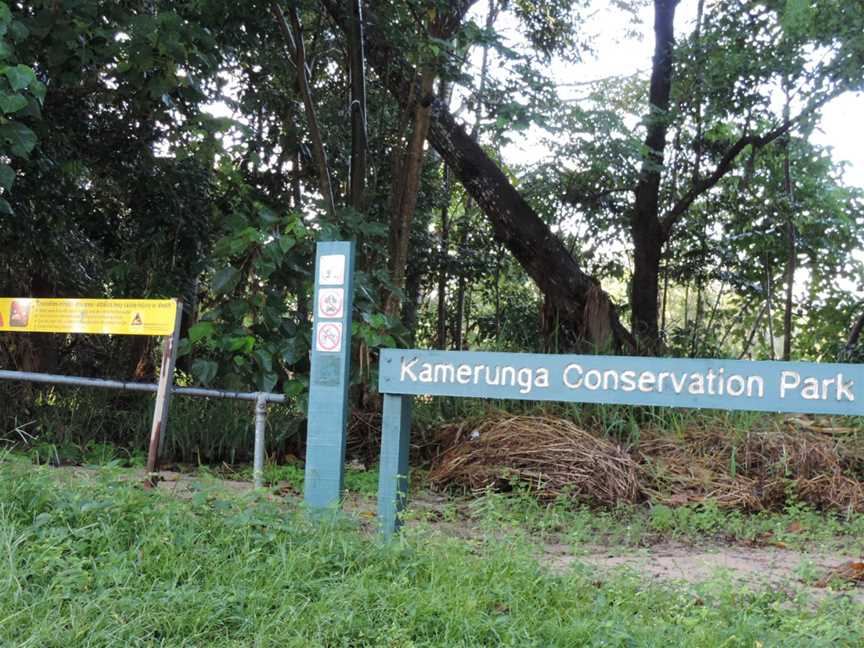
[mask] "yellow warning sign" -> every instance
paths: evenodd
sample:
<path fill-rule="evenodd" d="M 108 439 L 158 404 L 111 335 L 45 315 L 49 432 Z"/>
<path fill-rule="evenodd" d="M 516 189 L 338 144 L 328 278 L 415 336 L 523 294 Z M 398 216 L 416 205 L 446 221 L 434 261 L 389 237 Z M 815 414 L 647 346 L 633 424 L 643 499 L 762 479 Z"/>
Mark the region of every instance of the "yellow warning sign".
<path fill-rule="evenodd" d="M 131 300 L 28 298 L 0 298 L 0 331 L 108 334 L 164 336 L 171 335 L 174 329 L 176 316 L 176 302 L 172 300 Z"/>

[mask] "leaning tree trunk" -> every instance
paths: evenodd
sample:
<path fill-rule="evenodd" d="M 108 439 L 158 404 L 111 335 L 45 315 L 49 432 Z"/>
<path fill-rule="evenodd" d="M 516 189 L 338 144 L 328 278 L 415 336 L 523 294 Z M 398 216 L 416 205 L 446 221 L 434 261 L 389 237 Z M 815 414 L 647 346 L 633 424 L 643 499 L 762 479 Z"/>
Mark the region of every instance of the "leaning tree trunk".
<path fill-rule="evenodd" d="M 418 101 L 429 104 L 431 108 L 428 140 L 486 215 L 498 240 L 503 243 L 558 311 L 562 320 L 575 335 L 585 337 L 585 309 L 597 301 L 587 299 L 599 284 L 581 269 L 567 249 L 513 186 L 502 171 L 454 118 L 443 102 L 431 95 L 418 97 Z M 384 30 L 378 27 L 378 16 L 367 11 L 366 34 L 367 57 L 391 93 L 404 109 L 417 75 L 401 54 L 387 42 Z M 620 321 L 614 308 L 608 308 L 610 328 L 618 345 L 625 344 L 632 347 L 635 342 Z M 334 0 L 321 0 L 334 20 L 345 30 L 348 26 L 348 17 L 343 4 Z M 606 346 L 610 340 L 590 340 L 595 344 Z M 610 304 L 608 296 L 601 292 L 601 301 Z M 379 3 L 374 1 L 369 4 L 374 9 Z"/>

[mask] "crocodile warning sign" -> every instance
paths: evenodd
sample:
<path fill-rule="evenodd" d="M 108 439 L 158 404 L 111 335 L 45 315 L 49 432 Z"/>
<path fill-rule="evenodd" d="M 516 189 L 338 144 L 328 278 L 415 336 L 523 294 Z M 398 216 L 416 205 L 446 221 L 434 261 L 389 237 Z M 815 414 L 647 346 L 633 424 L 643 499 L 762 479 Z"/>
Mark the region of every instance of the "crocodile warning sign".
<path fill-rule="evenodd" d="M 176 304 L 174 300 L 128 300 L 33 298 L 0 298 L 0 331 L 22 332 L 77 333 L 164 336 L 173 334 L 176 317 Z"/>

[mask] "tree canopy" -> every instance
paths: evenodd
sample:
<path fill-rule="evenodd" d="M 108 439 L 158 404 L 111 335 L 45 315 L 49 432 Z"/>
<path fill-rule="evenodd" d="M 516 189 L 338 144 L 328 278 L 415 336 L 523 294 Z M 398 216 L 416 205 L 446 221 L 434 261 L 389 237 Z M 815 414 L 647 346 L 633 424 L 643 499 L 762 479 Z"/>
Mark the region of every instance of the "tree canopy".
<path fill-rule="evenodd" d="M 363 401 L 373 378 L 376 348 L 390 346 L 772 358 L 857 359 L 857 334 L 848 335 L 862 311 L 862 188 L 844 184 L 841 163 L 813 139 L 822 109 L 835 98 L 864 86 L 864 5 L 837 0 L 616 2 L 606 8 L 632 23 L 651 10 L 653 57 L 634 63 L 632 74 L 581 78 L 579 64 L 594 57 L 599 33 L 596 3 L 585 0 L 350 0 L 256 0 L 240 3 L 221 0 L 31 0 L 0 2 L 0 294 L 47 297 L 181 297 L 185 310 L 180 369 L 192 383 L 285 392 L 302 404 L 307 382 L 314 241 L 348 238 L 358 241 L 354 382 Z M 152 378 L 154 350 L 146 339 L 0 336 L 2 364 L 14 368 Z M 520 142 L 544 153 L 540 162 L 521 160 L 511 144 Z"/>

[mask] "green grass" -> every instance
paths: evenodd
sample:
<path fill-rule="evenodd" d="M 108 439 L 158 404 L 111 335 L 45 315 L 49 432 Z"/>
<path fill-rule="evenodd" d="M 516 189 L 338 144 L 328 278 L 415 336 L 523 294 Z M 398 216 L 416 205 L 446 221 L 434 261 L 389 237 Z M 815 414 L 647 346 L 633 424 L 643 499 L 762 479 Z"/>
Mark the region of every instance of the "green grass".
<path fill-rule="evenodd" d="M 189 500 L 180 500 L 121 481 L 110 468 L 99 479 L 87 481 L 59 477 L 52 469 L 8 461 L 0 464 L 0 645 L 21 647 L 154 646 L 720 646 L 858 646 L 864 642 L 861 607 L 840 596 L 822 602 L 791 600 L 779 591 L 752 591 L 720 579 L 695 588 L 650 585 L 625 572 L 602 578 L 584 566 L 556 574 L 545 570 L 536 560 L 534 547 L 522 534 L 490 533 L 471 542 L 442 537 L 419 526 L 388 546 L 342 517 L 315 520 L 263 495 L 233 496 L 218 490 L 200 490 Z"/>
<path fill-rule="evenodd" d="M 273 486 L 286 483 L 290 488 L 299 493 L 303 491 L 304 483 L 304 467 L 301 461 L 284 464 L 277 464 L 267 461 L 264 466 L 263 478 L 264 484 Z M 346 491 L 373 498 L 377 496 L 379 474 L 377 467 L 366 470 L 353 469 L 349 466 L 345 472 L 344 484 Z M 246 466 L 229 476 L 248 481 L 253 480 L 253 470 L 251 466 Z"/>
<path fill-rule="evenodd" d="M 713 502 L 672 508 L 664 505 L 620 506 L 613 509 L 593 509 L 586 507 L 576 507 L 564 500 L 548 504 L 539 502 L 529 489 L 514 483 L 512 492 L 504 493 L 487 490 L 482 496 L 450 501 L 435 516 L 451 522 L 464 515 L 489 531 L 504 528 L 522 531 L 539 541 L 571 544 L 578 550 L 580 545 L 586 544 L 625 548 L 651 545 L 668 539 L 693 543 L 716 542 L 738 542 L 802 549 L 842 550 L 854 554 L 864 554 L 864 516 L 853 513 L 846 515 L 817 511 L 808 505 L 792 501 L 788 503 L 783 511 L 750 514 L 737 510 L 721 509 Z M 408 515 L 421 521 L 430 516 L 429 512 L 409 511 Z"/>

